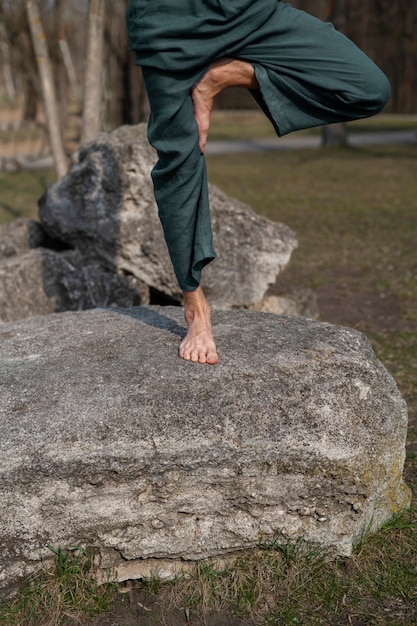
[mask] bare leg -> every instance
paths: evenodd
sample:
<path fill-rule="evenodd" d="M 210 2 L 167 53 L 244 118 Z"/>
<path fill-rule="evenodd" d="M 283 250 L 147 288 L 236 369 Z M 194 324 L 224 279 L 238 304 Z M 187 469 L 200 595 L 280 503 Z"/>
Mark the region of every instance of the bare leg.
<path fill-rule="evenodd" d="M 218 362 L 218 356 L 213 338 L 211 327 L 211 323 L 210 308 L 200 285 L 195 291 L 189 292 L 184 292 L 184 307 L 185 319 L 188 325 L 188 333 L 181 343 L 179 349 L 179 356 L 184 359 L 200 363 L 214 364 Z"/>
<path fill-rule="evenodd" d="M 213 106 L 214 97 L 224 89 L 230 87 L 242 87 L 250 89 L 259 89 L 259 85 L 256 78 L 254 68 L 250 63 L 236 59 L 222 58 L 217 61 L 209 68 L 207 72 L 194 88 L 192 94 L 195 115 L 199 130 L 200 150 L 203 155 L 205 150 L 210 123 L 210 117 Z"/>

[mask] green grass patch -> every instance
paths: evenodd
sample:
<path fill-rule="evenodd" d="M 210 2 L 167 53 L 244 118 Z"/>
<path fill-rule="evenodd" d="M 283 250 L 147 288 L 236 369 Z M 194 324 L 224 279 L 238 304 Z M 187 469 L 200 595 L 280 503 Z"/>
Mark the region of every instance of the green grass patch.
<path fill-rule="evenodd" d="M 95 581 L 94 574 L 93 557 L 84 550 L 78 547 L 72 547 L 66 550 L 50 548 L 54 556 L 53 565 L 45 565 L 42 571 L 22 585 L 21 593 L 13 602 L 0 601 L 0 624 L 6 626 L 58 626 L 64 623 L 80 623 L 87 618 L 92 618 L 106 612 L 113 603 L 117 586 L 113 583 L 100 585 Z"/>
<path fill-rule="evenodd" d="M 402 298 L 408 315 L 415 316 L 417 263 L 415 253 L 417 230 L 417 198 L 415 192 L 415 170 L 417 162 L 417 146 L 383 146 L 379 148 L 303 150 L 267 153 L 252 155 L 241 154 L 208 157 L 209 179 L 228 193 L 248 203 L 258 212 L 274 220 L 283 222 L 293 228 L 299 238 L 299 249 L 293 256 L 291 268 L 301 286 L 316 288 L 320 285 L 331 281 L 341 290 L 343 281 L 347 282 L 347 289 L 373 289 L 383 293 L 393 293 Z M 338 275 L 346 275 L 338 284 Z"/>
<path fill-rule="evenodd" d="M 0 172 L 0 225 L 20 217 L 36 218 L 38 213 L 37 200 L 43 193 L 48 185 L 52 183 L 56 178 L 52 170 L 29 172 L 7 173 Z"/>
<path fill-rule="evenodd" d="M 243 554 L 227 567 L 220 569 L 214 564 L 198 563 L 193 572 L 180 575 L 173 584 L 163 585 L 158 589 L 160 603 L 168 609 L 186 610 L 191 620 L 214 610 L 239 616 L 254 625 L 279 625 L 306 624 L 311 625 L 362 624 L 415 624 L 417 605 L 417 516 L 410 511 L 397 515 L 377 533 L 368 537 L 351 558 L 331 559 L 325 552 L 304 542 L 301 538 L 294 542 L 283 541 L 279 536 L 273 543 Z M 403 549 L 409 549 L 407 564 L 401 557 Z"/>
<path fill-rule="evenodd" d="M 229 564 L 220 568 L 214 563 L 198 562 L 193 570 L 179 575 L 170 583 L 163 583 L 156 574 L 149 581 L 136 585 L 136 592 L 140 592 L 145 605 L 152 599 L 153 608 L 147 610 L 148 623 L 166 623 L 164 615 L 186 615 L 190 623 L 200 623 L 204 616 L 214 611 L 227 616 L 234 615 L 254 626 L 304 624 L 312 625 L 359 624 L 379 625 L 392 624 L 408 626 L 417 622 L 417 516 L 415 511 L 405 511 L 395 516 L 376 533 L 367 536 L 351 557 L 334 559 L 322 549 L 304 542 L 302 537 L 292 543 L 281 538 L 244 553 Z M 0 625 L 57 626 L 64 624 L 101 624 L 93 619 L 107 612 L 113 604 L 117 588 L 115 584 L 98 585 L 93 578 L 93 559 L 83 550 L 72 548 L 66 551 L 53 549 L 55 556 L 54 566 L 47 568 L 23 587 L 21 595 L 13 602 L 0 604 Z M 135 589 L 130 588 L 133 598 Z"/>

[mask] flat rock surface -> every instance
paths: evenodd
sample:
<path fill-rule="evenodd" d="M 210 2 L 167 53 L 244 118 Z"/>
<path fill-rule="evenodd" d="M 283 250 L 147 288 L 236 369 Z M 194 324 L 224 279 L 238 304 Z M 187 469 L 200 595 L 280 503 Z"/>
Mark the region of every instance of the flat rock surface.
<path fill-rule="evenodd" d="M 56 314 L 0 325 L 0 438 L 2 500 L 0 504 L 0 586 L 33 569 L 48 544 L 64 546 L 80 544 L 100 549 L 103 567 L 111 567 L 119 579 L 138 577 L 145 561 L 164 564 L 222 555 L 256 545 L 262 537 L 304 537 L 347 555 L 371 521 L 375 528 L 409 502 L 409 493 L 402 480 L 407 419 L 406 406 L 391 376 L 376 358 L 366 338 L 356 331 L 310 320 L 246 311 L 217 311 L 214 315 L 214 329 L 221 359 L 217 366 L 196 365 L 177 358 L 178 343 L 185 332 L 181 309 L 174 307 L 137 307 Z"/>

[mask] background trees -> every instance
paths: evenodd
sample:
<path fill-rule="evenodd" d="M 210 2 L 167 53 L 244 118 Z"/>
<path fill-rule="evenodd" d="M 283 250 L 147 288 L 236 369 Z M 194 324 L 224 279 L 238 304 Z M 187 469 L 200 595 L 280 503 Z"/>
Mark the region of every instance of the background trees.
<path fill-rule="evenodd" d="M 53 155 L 56 173 L 58 177 L 62 177 L 66 173 L 67 167 L 67 160 L 65 154 L 58 107 L 54 78 L 47 45 L 39 10 L 37 0 L 28 0 L 26 3 L 26 15 L 29 25 L 32 44 L 36 60 L 36 64 L 39 75 L 39 90 L 41 93 L 45 112 L 50 144 Z"/>
<path fill-rule="evenodd" d="M 147 118 L 147 105 L 141 78 L 140 68 L 134 66 L 133 54 L 129 52 L 125 26 L 125 11 L 128 0 L 43 0 L 38 3 L 51 66 L 61 128 L 71 128 L 72 135 L 80 137 L 83 102 L 81 86 L 85 83 L 84 94 L 95 83 L 95 104 L 90 107 L 94 118 L 84 124 L 84 137 L 88 127 L 92 133 L 99 129 L 108 130 L 124 123 L 135 123 Z M 317 0 L 290 0 L 293 5 L 308 11 L 323 19 L 329 17 L 329 6 L 333 5 L 332 20 L 379 64 L 389 77 L 392 85 L 392 97 L 387 110 L 400 113 L 416 112 L 417 98 L 417 74 L 414 70 L 417 59 L 417 38 L 412 36 L 417 29 L 417 4 L 408 0 Z M 8 99 L 18 101 L 24 120 L 46 119 L 42 103 L 42 83 L 30 32 L 27 10 L 28 0 L 0 0 L 0 84 Z M 88 11 L 95 7 L 95 16 L 102 15 L 95 42 L 103 45 L 103 53 L 88 54 Z M 217 103 L 218 107 L 241 107 L 254 106 L 252 100 L 243 91 L 222 94 Z M 88 79 L 89 67 L 95 68 Z"/>
<path fill-rule="evenodd" d="M 87 38 L 87 48 L 86 61 L 84 72 L 83 104 L 81 138 L 81 142 L 84 143 L 92 138 L 101 129 L 103 81 L 102 73 L 103 63 L 105 11 L 105 0 L 89 0 Z"/>

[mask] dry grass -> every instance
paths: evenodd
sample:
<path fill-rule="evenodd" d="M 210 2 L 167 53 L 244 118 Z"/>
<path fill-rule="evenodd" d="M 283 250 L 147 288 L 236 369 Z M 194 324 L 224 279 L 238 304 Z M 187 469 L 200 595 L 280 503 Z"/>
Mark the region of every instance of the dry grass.
<path fill-rule="evenodd" d="M 94 617 L 108 610 L 114 600 L 116 586 L 113 584 L 99 585 L 95 582 L 94 575 L 93 558 L 82 549 L 76 547 L 68 550 L 52 549 L 55 558 L 52 566 L 46 564 L 40 574 L 31 578 L 27 583 L 23 584 L 20 596 L 11 603 L 0 603 L 0 624 L 10 626 L 57 626 L 69 621 L 73 624 L 80 624 L 85 623 L 86 616 Z"/>
<path fill-rule="evenodd" d="M 368 538 L 350 559 L 330 559 L 326 554 L 300 540 L 294 543 L 280 543 L 279 538 L 272 545 L 260 547 L 236 559 L 230 567 L 220 570 L 213 565 L 197 564 L 194 572 L 179 577 L 174 584 L 164 585 L 158 589 L 159 602 L 168 614 L 174 610 L 188 613 L 192 622 L 213 611 L 239 616 L 244 622 L 253 626 L 303 624 L 313 625 L 370 624 L 412 624 L 417 615 L 417 564 L 416 547 L 417 524 L 412 513 L 404 513 L 395 518 L 375 535 Z M 403 557 L 406 548 L 410 558 L 405 566 Z"/>

